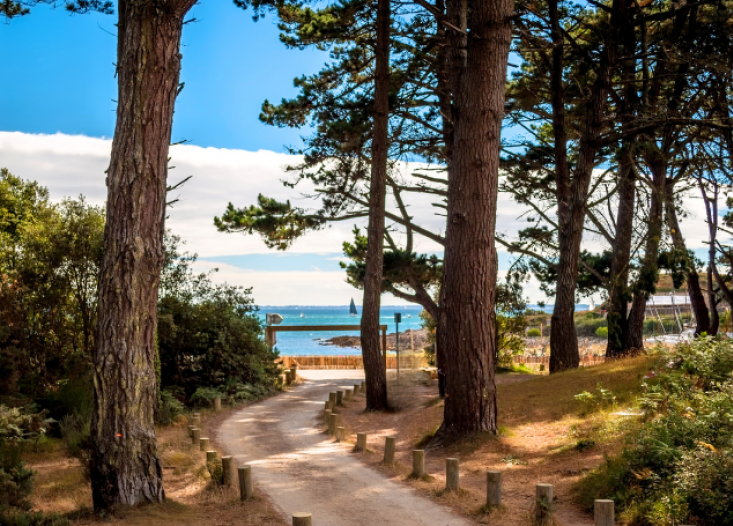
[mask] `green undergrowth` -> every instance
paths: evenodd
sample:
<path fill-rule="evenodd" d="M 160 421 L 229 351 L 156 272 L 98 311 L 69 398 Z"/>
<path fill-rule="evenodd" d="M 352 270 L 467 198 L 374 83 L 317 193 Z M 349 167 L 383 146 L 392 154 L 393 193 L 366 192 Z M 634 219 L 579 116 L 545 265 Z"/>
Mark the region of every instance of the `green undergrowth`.
<path fill-rule="evenodd" d="M 632 429 L 628 429 L 622 453 L 606 458 L 600 466 L 581 480 L 575 487 L 577 502 L 590 511 L 596 498 L 610 498 L 614 500 L 622 523 L 632 526 L 672 526 L 682 524 L 705 526 L 733 524 L 733 399 L 733 341 L 702 338 L 688 344 L 680 345 L 666 357 L 665 362 L 644 377 L 637 405 L 643 414 Z"/>

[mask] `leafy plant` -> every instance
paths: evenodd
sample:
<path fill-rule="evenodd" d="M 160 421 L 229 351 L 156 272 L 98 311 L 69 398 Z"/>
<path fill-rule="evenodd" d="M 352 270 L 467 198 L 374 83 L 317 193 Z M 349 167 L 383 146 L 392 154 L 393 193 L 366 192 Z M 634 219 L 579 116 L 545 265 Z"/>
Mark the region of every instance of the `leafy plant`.
<path fill-rule="evenodd" d="M 606 339 L 608 338 L 608 327 L 599 327 L 595 332 L 596 336 Z"/>
<path fill-rule="evenodd" d="M 540 337 L 541 333 L 540 329 L 534 328 L 532 328 L 527 330 L 526 335 L 528 337 Z"/>

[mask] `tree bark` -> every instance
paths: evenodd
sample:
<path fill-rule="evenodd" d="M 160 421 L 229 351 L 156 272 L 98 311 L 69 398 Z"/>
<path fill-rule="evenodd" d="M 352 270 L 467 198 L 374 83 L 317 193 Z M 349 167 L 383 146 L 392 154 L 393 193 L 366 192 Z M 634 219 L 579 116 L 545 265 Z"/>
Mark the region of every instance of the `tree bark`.
<path fill-rule="evenodd" d="M 467 36 L 449 28 L 448 56 L 453 95 L 454 136 L 452 160 L 449 167 L 448 207 L 442 297 L 446 337 L 449 347 L 446 351 L 446 396 L 443 422 L 435 438 L 437 443 L 480 431 L 496 432 L 497 422 L 494 352 L 495 340 L 494 313 L 497 269 L 495 247 L 495 231 L 501 126 L 503 117 L 506 69 L 511 36 L 511 17 L 514 5 L 513 0 L 480 1 L 470 2 L 470 7 L 463 0 L 450 0 L 446 3 L 448 20 L 462 20 L 470 13 Z M 466 40 L 465 52 L 460 44 Z"/>
<path fill-rule="evenodd" d="M 550 17 L 552 26 L 553 60 L 551 75 L 556 189 L 558 208 L 558 242 L 559 254 L 555 304 L 551 320 L 550 337 L 550 374 L 578 367 L 580 362 L 577 336 L 574 320 L 576 287 L 581 245 L 587 208 L 588 193 L 594 167 L 611 81 L 611 73 L 615 67 L 619 37 L 620 20 L 626 13 L 626 0 L 614 0 L 606 45 L 598 67 L 598 75 L 585 110 L 584 125 L 579 142 L 576 166 L 571 177 L 567 159 L 567 137 L 564 120 L 563 72 L 564 68 L 562 52 L 564 38 L 560 28 L 557 0 L 551 0 L 550 5 Z"/>
<path fill-rule="evenodd" d="M 379 324 L 380 302 L 382 287 L 385 205 L 387 180 L 389 101 L 390 0 L 378 0 L 377 15 L 377 38 L 375 52 L 376 65 L 375 70 L 375 90 L 369 209 L 368 238 L 368 248 L 365 265 L 363 308 L 361 323 L 361 338 L 366 384 L 366 410 L 380 410 L 388 408 L 386 374 L 385 367 L 380 348 Z"/>
<path fill-rule="evenodd" d="M 648 222 L 648 229 L 643 258 L 637 281 L 634 285 L 634 293 L 631 310 L 629 316 L 629 332 L 626 344 L 627 348 L 633 351 L 642 351 L 644 347 L 643 338 L 643 327 L 648 296 L 655 292 L 659 274 L 658 257 L 664 217 L 664 206 L 666 191 L 666 161 L 658 159 L 652 159 L 647 162 L 652 172 L 650 207 Z"/>
<path fill-rule="evenodd" d="M 619 358 L 629 354 L 629 350 L 626 346 L 628 338 L 628 304 L 631 298 L 631 294 L 628 285 L 629 269 L 633 231 L 633 226 L 636 191 L 636 179 L 632 164 L 630 145 L 625 144 L 620 155 L 618 191 L 619 199 L 614 243 L 612 249 L 612 259 L 610 273 L 609 305 L 607 317 L 608 325 L 608 342 L 606 352 L 606 358 Z"/>
<path fill-rule="evenodd" d="M 108 194 L 104 243 L 105 249 L 99 280 L 99 308 L 94 366 L 95 405 L 92 420 L 90 469 L 94 507 L 99 511 L 117 505 L 133 506 L 145 502 L 161 502 L 164 498 L 161 467 L 158 461 L 154 419 L 157 402 L 157 389 L 154 362 L 154 340 L 159 279 L 164 257 L 163 242 L 167 168 L 173 110 L 178 88 L 181 57 L 179 53 L 183 18 L 195 0 L 137 2 L 122 0 L 118 3 L 118 97 L 117 120 L 107 178 Z"/>
<path fill-rule="evenodd" d="M 674 189 L 673 185 L 668 183 L 666 189 L 666 204 L 667 220 L 674 248 L 684 257 L 686 269 L 686 279 L 688 287 L 688 293 L 696 321 L 695 337 L 705 333 L 710 334 L 711 324 L 710 314 L 699 281 L 699 277 L 693 259 L 689 257 L 684 238 L 681 233 L 674 202 Z"/>

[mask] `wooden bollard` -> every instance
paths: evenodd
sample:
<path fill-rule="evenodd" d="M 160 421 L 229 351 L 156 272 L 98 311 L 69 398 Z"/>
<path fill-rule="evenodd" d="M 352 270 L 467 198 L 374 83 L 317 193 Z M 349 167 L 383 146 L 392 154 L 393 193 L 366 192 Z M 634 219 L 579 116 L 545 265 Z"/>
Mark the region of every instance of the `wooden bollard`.
<path fill-rule="evenodd" d="M 292 377 L 290 371 L 291 370 L 285 370 L 283 374 L 284 374 L 285 379 L 285 383 L 286 385 L 290 385 L 292 382 Z"/>
<path fill-rule="evenodd" d="M 287 384 L 287 375 L 284 373 L 280 375 L 281 381 L 281 387 L 283 387 L 284 388 Z"/>
<path fill-rule="evenodd" d="M 206 451 L 206 459 L 207 463 L 212 463 L 216 461 L 217 457 L 217 452 L 213 450 L 208 450 L 210 451 Z"/>
<path fill-rule="evenodd" d="M 214 399 L 214 407 L 215 411 L 219 411 L 221 410 L 222 404 L 221 398 L 218 397 Z"/>
<path fill-rule="evenodd" d="M 336 429 L 338 426 L 338 414 L 332 413 L 328 418 L 328 433 L 331 435 L 335 435 Z"/>
<path fill-rule="evenodd" d="M 325 411 L 324 418 L 325 423 L 328 425 L 330 424 L 330 417 L 332 414 L 336 414 L 331 411 Z"/>
<path fill-rule="evenodd" d="M 195 427 L 200 429 L 201 425 L 201 417 L 200 413 L 193 413 L 191 421 L 191 424 Z"/>
<path fill-rule="evenodd" d="M 329 402 L 331 402 L 332 407 L 332 411 L 333 409 L 337 405 L 336 403 L 336 399 L 337 395 L 336 392 L 330 392 L 329 395 Z"/>
<path fill-rule="evenodd" d="M 606 499 L 596 499 L 594 502 L 594 522 L 595 526 L 614 526 L 615 516 L 614 501 Z"/>
<path fill-rule="evenodd" d="M 188 436 L 191 437 L 193 436 L 193 429 L 196 427 L 192 424 L 189 424 L 187 428 L 188 430 Z"/>
<path fill-rule="evenodd" d="M 297 366 L 296 364 L 292 364 L 290 368 L 291 382 L 296 380 L 297 378 Z"/>
<path fill-rule="evenodd" d="M 341 426 L 340 426 L 336 428 L 335 438 L 336 442 L 341 442 L 344 440 L 345 434 L 345 427 Z"/>
<path fill-rule="evenodd" d="M 412 476 L 417 478 L 421 478 L 425 476 L 424 462 L 425 454 L 425 450 L 413 450 L 413 465 Z"/>
<path fill-rule="evenodd" d="M 347 390 L 344 391 L 344 400 L 346 401 L 350 401 L 351 399 L 352 391 L 347 389 Z"/>
<path fill-rule="evenodd" d="M 359 394 L 360 390 L 359 389 L 359 385 L 357 384 L 356 383 L 353 387 L 353 396 L 355 397 Z"/>
<path fill-rule="evenodd" d="M 360 390 L 361 392 L 365 392 L 365 389 L 366 385 L 364 381 L 362 381 L 361 384 Z"/>
<path fill-rule="evenodd" d="M 199 442 L 200 450 L 201 452 L 205 452 L 209 450 L 209 438 L 202 437 Z"/>
<path fill-rule="evenodd" d="M 550 507 L 553 501 L 553 485 L 549 484 L 536 484 L 535 521 L 542 524 L 550 518 Z"/>
<path fill-rule="evenodd" d="M 332 403 L 330 401 L 326 401 L 325 404 L 325 411 L 332 411 L 333 407 Z"/>
<path fill-rule="evenodd" d="M 365 433 L 357 433 L 357 439 L 355 449 L 355 451 L 366 451 L 367 447 L 367 434 Z"/>
<path fill-rule="evenodd" d="M 300 512 L 295 512 L 292 517 L 292 526 L 312 526 L 312 514 Z"/>
<path fill-rule="evenodd" d="M 234 468 L 234 458 L 231 456 L 223 456 L 222 459 L 222 477 L 224 486 L 229 486 L 233 484 Z"/>
<path fill-rule="evenodd" d="M 201 430 L 195 427 L 192 431 L 192 445 L 196 447 L 200 447 L 200 438 Z"/>
<path fill-rule="evenodd" d="M 486 506 L 490 508 L 501 505 L 501 471 L 487 471 L 487 491 Z"/>
<path fill-rule="evenodd" d="M 240 495 L 240 499 L 244 501 L 252 498 L 253 494 L 253 489 L 251 469 L 251 465 L 246 465 L 238 468 L 238 472 Z"/>
<path fill-rule="evenodd" d="M 393 464 L 395 460 L 396 438 L 394 437 L 385 437 L 385 444 L 384 457 L 383 462 L 386 464 Z"/>
<path fill-rule="evenodd" d="M 336 392 L 336 406 L 343 406 L 343 401 L 344 391 L 340 390 Z"/>
<path fill-rule="evenodd" d="M 459 459 L 455 458 L 446 458 L 446 491 L 457 491 L 460 489 L 459 476 Z"/>

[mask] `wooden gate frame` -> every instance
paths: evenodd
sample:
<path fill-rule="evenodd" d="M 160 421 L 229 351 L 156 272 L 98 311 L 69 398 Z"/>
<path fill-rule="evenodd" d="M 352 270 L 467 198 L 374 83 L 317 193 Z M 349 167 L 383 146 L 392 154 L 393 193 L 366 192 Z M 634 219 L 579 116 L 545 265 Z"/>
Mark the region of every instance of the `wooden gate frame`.
<path fill-rule="evenodd" d="M 265 328 L 265 344 L 272 348 L 276 342 L 276 332 L 298 332 L 321 331 L 328 331 L 361 330 L 361 325 L 319 325 L 313 326 L 309 325 L 297 326 L 285 326 L 267 325 Z M 387 342 L 386 333 L 388 325 L 378 325 L 382 333 L 382 355 L 386 372 L 387 364 Z"/>

